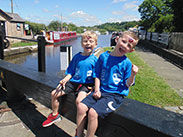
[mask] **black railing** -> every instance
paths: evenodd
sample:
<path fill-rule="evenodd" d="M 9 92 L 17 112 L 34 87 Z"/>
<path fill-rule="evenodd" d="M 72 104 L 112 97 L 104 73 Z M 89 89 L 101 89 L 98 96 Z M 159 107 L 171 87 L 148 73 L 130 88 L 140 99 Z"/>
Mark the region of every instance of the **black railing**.
<path fill-rule="evenodd" d="M 0 33 L 0 59 L 2 59 L 3 61 L 4 57 L 4 51 L 6 43 L 5 44 L 5 39 L 7 40 L 6 38 L 16 39 L 21 40 L 35 42 L 37 42 L 38 46 L 38 71 L 43 72 L 44 72 L 46 71 L 45 66 L 45 49 L 46 41 L 44 36 L 39 36 L 37 39 L 37 40 L 22 38 L 10 36 L 4 36 L 4 35 Z"/>

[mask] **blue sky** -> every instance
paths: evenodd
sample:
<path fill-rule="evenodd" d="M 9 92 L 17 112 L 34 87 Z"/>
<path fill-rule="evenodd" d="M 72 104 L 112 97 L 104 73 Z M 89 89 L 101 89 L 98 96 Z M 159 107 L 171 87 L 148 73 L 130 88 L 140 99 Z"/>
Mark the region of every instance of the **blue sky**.
<path fill-rule="evenodd" d="M 60 21 L 62 17 L 62 22 L 71 23 L 72 23 L 78 26 L 90 26 L 102 24 L 108 22 L 114 22 L 129 21 L 138 20 L 140 19 L 140 15 L 138 11 L 138 6 L 144 1 L 142 0 L 13 0 L 14 9 L 14 13 L 18 13 L 23 19 L 33 22 L 39 23 L 43 23 L 47 25 L 52 21 L 54 20 L 58 20 Z M 0 9 L 1 9 L 6 12 L 11 12 L 11 0 L 0 0 Z"/>

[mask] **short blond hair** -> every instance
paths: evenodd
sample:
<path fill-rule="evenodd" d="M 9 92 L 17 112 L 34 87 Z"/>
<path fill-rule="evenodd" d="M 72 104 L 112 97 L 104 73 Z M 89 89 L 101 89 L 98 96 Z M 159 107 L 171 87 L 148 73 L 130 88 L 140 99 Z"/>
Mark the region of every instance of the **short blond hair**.
<path fill-rule="evenodd" d="M 98 39 L 98 35 L 93 31 L 85 31 L 82 35 L 82 39 L 81 40 L 82 42 L 85 37 L 89 37 L 93 38 L 97 43 Z"/>
<path fill-rule="evenodd" d="M 136 45 L 138 43 L 139 39 L 139 38 L 134 32 L 130 31 L 123 31 L 125 32 L 121 32 L 119 35 L 119 37 L 123 37 L 124 35 L 128 35 L 132 37 L 136 42 Z"/>

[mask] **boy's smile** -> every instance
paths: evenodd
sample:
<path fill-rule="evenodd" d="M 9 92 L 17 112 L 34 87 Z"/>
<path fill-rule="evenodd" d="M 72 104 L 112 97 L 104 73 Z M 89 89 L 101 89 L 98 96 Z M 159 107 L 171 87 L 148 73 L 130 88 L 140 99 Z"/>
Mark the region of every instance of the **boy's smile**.
<path fill-rule="evenodd" d="M 96 42 L 93 38 L 89 37 L 85 37 L 82 41 L 82 46 L 84 50 L 83 53 L 83 55 L 90 55 L 95 47 L 96 47 L 97 43 Z"/>
<path fill-rule="evenodd" d="M 116 38 L 116 43 L 117 43 L 114 51 L 116 56 L 122 56 L 127 53 L 130 52 L 134 51 L 133 46 L 134 48 L 135 42 L 135 40 L 131 37 L 128 35 L 124 35 L 124 36 Z"/>

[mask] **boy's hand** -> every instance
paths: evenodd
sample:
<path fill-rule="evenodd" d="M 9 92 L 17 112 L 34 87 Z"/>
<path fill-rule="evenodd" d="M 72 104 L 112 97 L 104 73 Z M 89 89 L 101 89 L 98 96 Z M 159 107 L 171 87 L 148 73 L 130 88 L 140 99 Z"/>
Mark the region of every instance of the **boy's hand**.
<path fill-rule="evenodd" d="M 66 83 L 64 79 L 60 81 L 56 88 L 56 92 L 57 92 L 61 91 L 65 89 L 65 85 Z"/>
<path fill-rule="evenodd" d="M 56 87 L 56 93 L 62 91 L 63 90 L 63 86 L 61 84 L 57 84 L 59 85 Z"/>
<path fill-rule="evenodd" d="M 93 94 L 93 96 L 95 99 L 99 99 L 101 97 L 101 93 L 98 89 L 98 91 L 95 91 Z"/>
<path fill-rule="evenodd" d="M 67 81 L 66 81 L 63 79 L 59 82 L 59 86 L 60 84 L 62 86 L 62 90 L 65 90 L 65 85 Z"/>
<path fill-rule="evenodd" d="M 136 75 L 138 71 L 138 67 L 136 65 L 132 64 L 132 72 L 131 70 L 132 74 L 132 75 Z"/>

